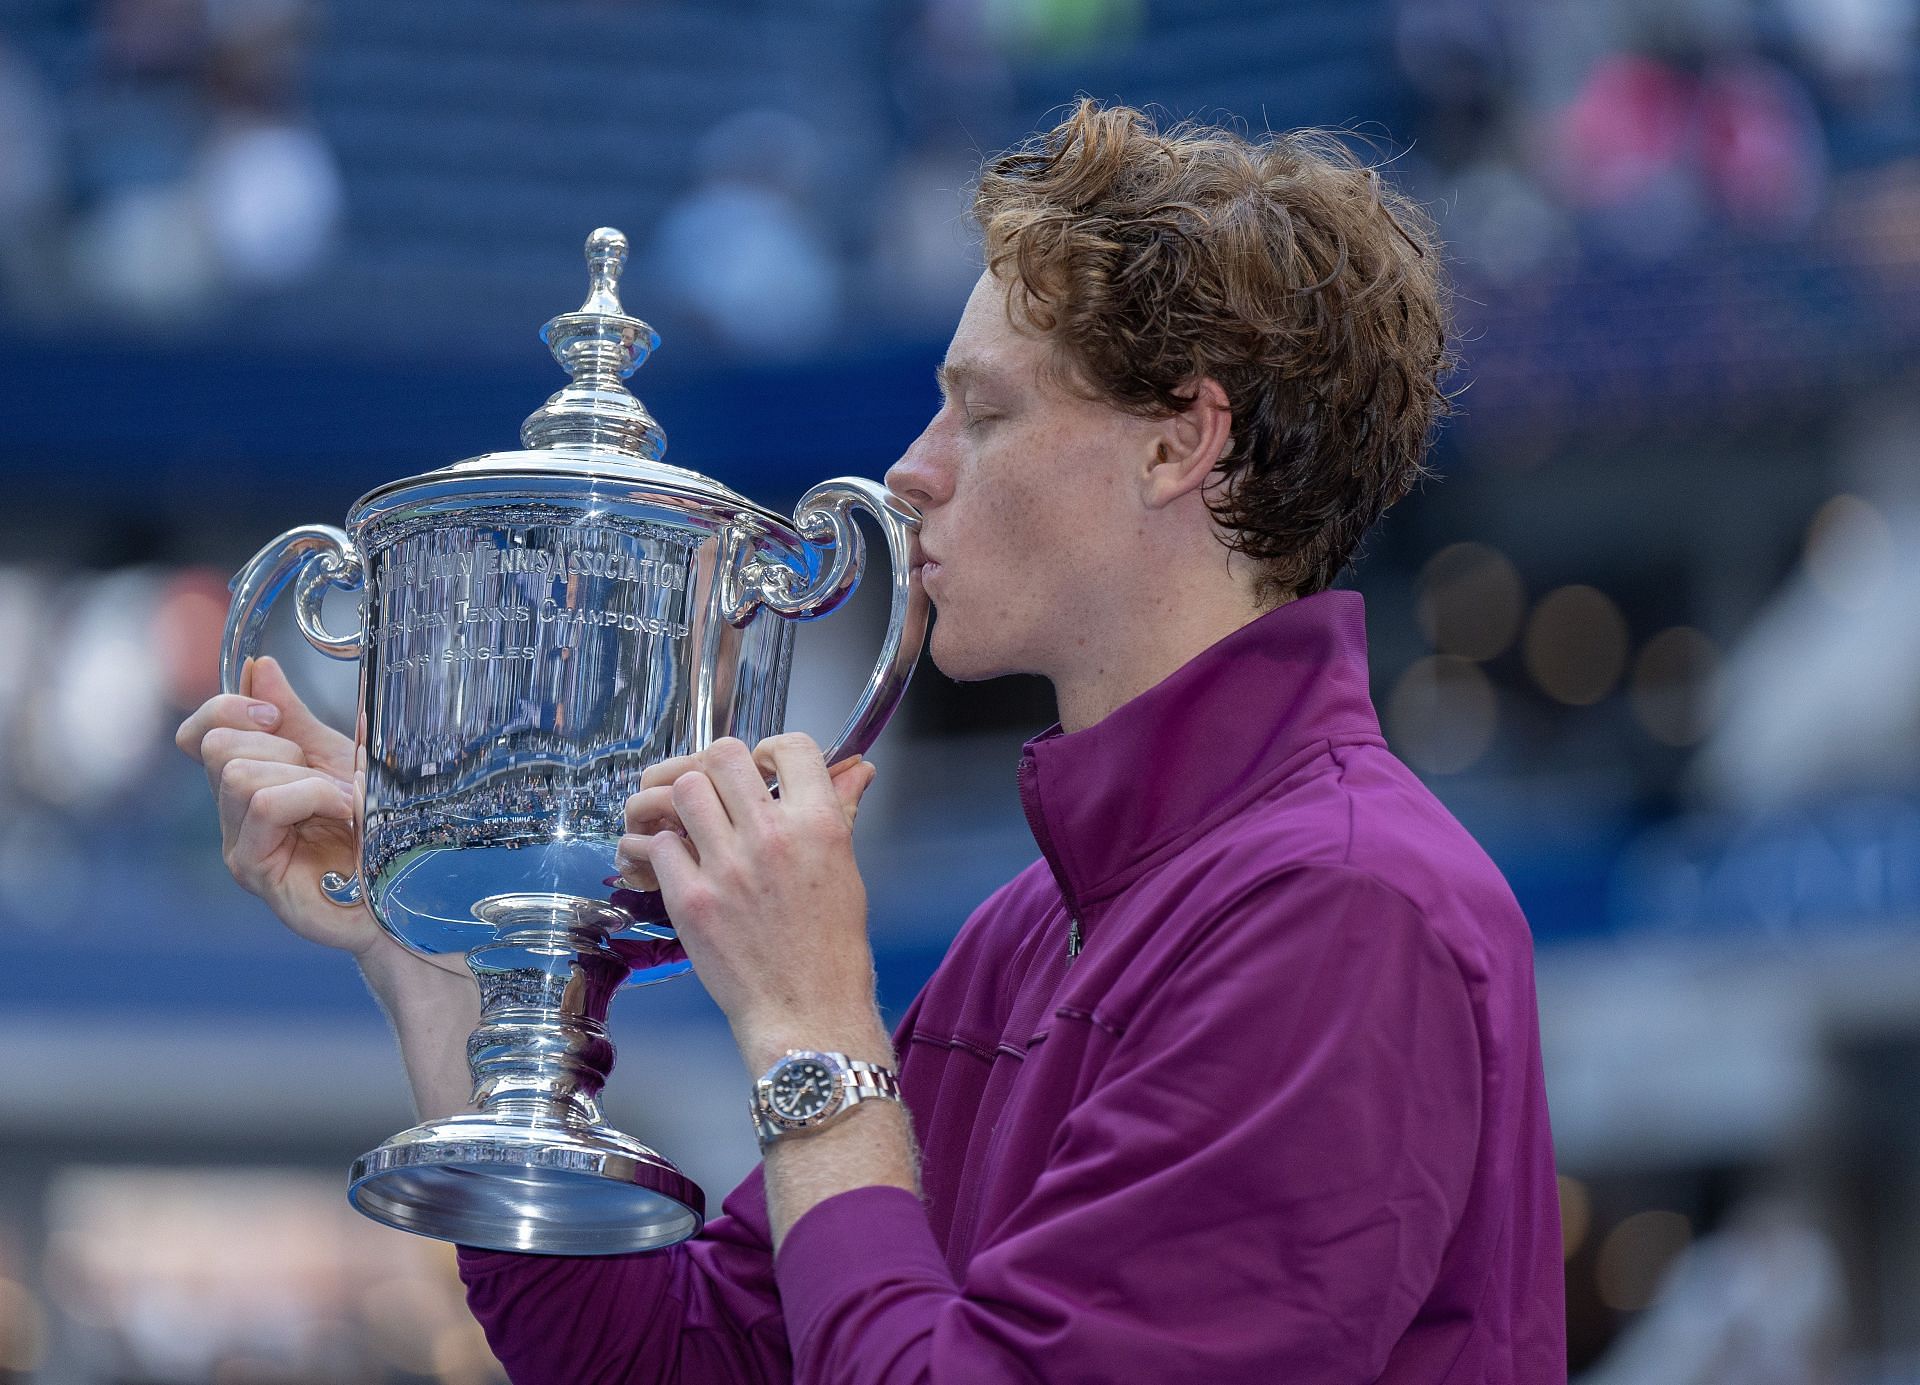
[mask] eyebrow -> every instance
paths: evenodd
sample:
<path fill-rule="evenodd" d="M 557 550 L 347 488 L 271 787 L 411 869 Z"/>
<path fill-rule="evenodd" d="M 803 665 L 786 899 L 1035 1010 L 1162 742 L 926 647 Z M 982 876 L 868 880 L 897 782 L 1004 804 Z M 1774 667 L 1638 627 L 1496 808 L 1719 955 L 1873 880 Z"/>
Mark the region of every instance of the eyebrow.
<path fill-rule="evenodd" d="M 963 360 L 956 362 L 943 362 L 936 370 L 936 380 L 943 396 L 949 398 L 961 391 L 967 383 L 991 379 L 991 373 L 976 363 L 968 360 Z"/>

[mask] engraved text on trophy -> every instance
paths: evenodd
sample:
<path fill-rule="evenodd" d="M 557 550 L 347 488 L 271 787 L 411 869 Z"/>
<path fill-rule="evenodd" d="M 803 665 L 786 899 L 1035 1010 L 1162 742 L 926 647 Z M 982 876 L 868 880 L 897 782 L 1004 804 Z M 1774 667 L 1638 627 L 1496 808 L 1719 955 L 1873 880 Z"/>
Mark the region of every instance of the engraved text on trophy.
<path fill-rule="evenodd" d="M 601 896 L 625 801 L 645 764 L 683 747 L 688 661 L 679 654 L 692 624 L 689 587 L 698 543 L 666 529 L 587 526 L 573 523 L 482 523 L 425 528 L 397 539 L 375 557 L 369 637 L 374 649 L 365 686 L 369 752 L 365 860 L 387 896 L 389 912 L 409 918 L 409 931 L 471 926 L 475 901 L 506 890 L 536 888 L 579 897 Z"/>

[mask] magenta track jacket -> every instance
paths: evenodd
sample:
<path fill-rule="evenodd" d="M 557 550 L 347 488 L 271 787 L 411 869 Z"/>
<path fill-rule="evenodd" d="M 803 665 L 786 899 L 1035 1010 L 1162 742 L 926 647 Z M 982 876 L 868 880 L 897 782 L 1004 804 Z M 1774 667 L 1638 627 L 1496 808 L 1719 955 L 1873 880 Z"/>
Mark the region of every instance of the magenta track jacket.
<path fill-rule="evenodd" d="M 608 1382 L 1206 1382 L 1210 1385 L 1548 1385 L 1565 1380 L 1561 1244 L 1528 929 L 1504 879 L 1471 837 L 1387 749 L 1369 698 L 1362 597 L 1334 590 L 1286 605 L 1243 627 L 1089 730 L 1043 735 L 1025 747 L 1018 777 L 1041 857 L 971 916 L 896 1034 L 904 1092 L 923 1152 L 924 1197 L 880 1187 L 848 1191 L 809 1210 L 774 1257 L 757 1170 L 695 1240 L 666 1251 L 604 1259 L 461 1251 L 470 1304 L 518 1385 Z M 1068 957 L 1075 922 L 1085 950 Z"/>

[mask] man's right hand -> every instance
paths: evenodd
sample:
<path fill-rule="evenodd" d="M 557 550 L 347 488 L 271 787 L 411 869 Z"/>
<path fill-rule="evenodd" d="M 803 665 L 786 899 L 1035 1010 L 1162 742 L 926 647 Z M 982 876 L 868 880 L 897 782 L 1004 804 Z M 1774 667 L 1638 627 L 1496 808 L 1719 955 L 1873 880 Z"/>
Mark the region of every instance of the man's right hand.
<path fill-rule="evenodd" d="M 213 696 L 181 725 L 175 740 L 183 751 L 203 764 L 218 805 L 225 861 L 238 883 L 263 899 L 297 936 L 351 953 L 394 1027 L 420 1117 L 434 1120 L 469 1108 L 472 1085 L 465 1044 L 480 1015 L 479 993 L 459 954 L 420 957 L 386 934 L 364 902 L 350 909 L 333 903 L 319 887 L 325 873 L 351 874 L 358 866 L 354 817 L 358 800 L 354 742 L 314 717 L 271 657 L 249 660 L 238 694 Z"/>
<path fill-rule="evenodd" d="M 213 696 L 183 722 L 175 737 L 180 749 L 203 765 L 217 803 L 225 862 L 239 884 L 265 901 L 297 936 L 362 957 L 391 943 L 364 904 L 350 909 L 335 904 L 321 891 L 320 878 L 329 871 L 349 876 L 356 870 L 354 742 L 318 719 L 297 695 L 276 660 L 265 657 L 248 661 L 239 693 Z"/>

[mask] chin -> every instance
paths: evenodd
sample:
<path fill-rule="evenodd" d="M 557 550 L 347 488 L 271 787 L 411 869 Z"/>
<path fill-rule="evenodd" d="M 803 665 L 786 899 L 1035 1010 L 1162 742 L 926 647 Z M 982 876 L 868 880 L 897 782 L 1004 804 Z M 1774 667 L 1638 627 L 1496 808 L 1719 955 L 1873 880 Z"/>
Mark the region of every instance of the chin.
<path fill-rule="evenodd" d="M 937 616 L 927 646 L 934 666 L 945 676 L 957 682 L 983 681 L 1021 671 L 1007 656 L 1005 651 L 968 638 L 950 617 Z"/>

